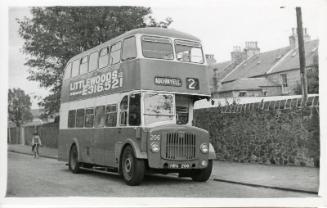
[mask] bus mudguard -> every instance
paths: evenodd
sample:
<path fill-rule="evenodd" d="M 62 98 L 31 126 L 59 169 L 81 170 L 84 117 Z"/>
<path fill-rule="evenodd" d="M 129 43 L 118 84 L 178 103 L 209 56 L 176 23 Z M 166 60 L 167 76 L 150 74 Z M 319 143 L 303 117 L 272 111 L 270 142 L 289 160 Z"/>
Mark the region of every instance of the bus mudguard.
<path fill-rule="evenodd" d="M 139 145 L 134 141 L 132 139 L 128 138 L 123 144 L 121 143 L 122 144 L 117 144 L 115 145 L 116 151 L 115 149 L 116 157 L 120 157 L 121 153 L 122 153 L 123 147 L 124 147 L 128 144 L 131 145 L 135 154 L 135 157 L 139 159 L 147 159 L 147 153 L 145 152 L 141 152 Z"/>
<path fill-rule="evenodd" d="M 78 157 L 78 160 L 81 161 L 81 153 L 79 144 L 77 138 L 73 138 L 71 144 L 70 143 L 70 148 L 68 150 L 68 160 L 69 158 L 70 151 L 73 145 L 77 145 L 76 146 L 78 152 L 78 156 L 77 154 Z"/>
<path fill-rule="evenodd" d="M 216 159 L 216 154 L 213 146 L 210 142 L 209 145 L 209 154 L 208 158 L 209 160 L 212 159 Z"/>

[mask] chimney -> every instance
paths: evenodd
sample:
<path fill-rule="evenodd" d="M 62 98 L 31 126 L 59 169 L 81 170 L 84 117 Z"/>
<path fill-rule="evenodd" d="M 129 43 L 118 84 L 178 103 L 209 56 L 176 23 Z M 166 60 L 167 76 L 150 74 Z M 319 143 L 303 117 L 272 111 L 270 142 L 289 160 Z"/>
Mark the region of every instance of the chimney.
<path fill-rule="evenodd" d="M 298 41 L 297 32 L 296 28 L 292 28 L 292 34 L 293 35 L 289 36 L 289 39 L 290 47 L 293 49 L 298 47 Z M 311 40 L 311 38 L 309 34 L 307 32 L 307 28 L 304 28 L 303 31 L 303 38 L 305 42 Z"/>
<path fill-rule="evenodd" d="M 234 45 L 233 50 L 231 53 L 231 59 L 233 64 L 238 64 L 242 62 L 246 57 L 245 57 L 243 52 L 242 51 L 240 46 L 235 46 Z"/>
<path fill-rule="evenodd" d="M 209 65 L 212 64 L 216 63 L 216 61 L 214 57 L 214 54 L 207 54 L 205 55 L 206 59 L 206 60 Z"/>
<path fill-rule="evenodd" d="M 258 42 L 256 41 L 248 41 L 246 42 L 245 43 L 245 47 L 244 52 L 246 55 L 248 59 L 250 57 L 256 55 L 260 53 L 260 48 L 258 48 Z"/>

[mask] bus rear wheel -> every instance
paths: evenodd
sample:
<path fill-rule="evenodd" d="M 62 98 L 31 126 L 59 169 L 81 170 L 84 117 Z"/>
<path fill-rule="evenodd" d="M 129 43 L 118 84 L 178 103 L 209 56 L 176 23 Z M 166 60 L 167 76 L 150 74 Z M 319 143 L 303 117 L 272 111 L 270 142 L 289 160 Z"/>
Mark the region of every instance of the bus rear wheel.
<path fill-rule="evenodd" d="M 131 146 L 127 146 L 123 151 L 122 159 L 121 161 L 122 175 L 127 185 L 134 186 L 139 185 L 142 181 L 144 177 L 145 169 L 145 165 L 144 160 L 138 159 L 135 157 L 134 152 Z"/>
<path fill-rule="evenodd" d="M 203 182 L 207 181 L 210 177 L 212 171 L 213 161 L 211 160 L 208 161 L 208 166 L 206 168 L 199 170 L 195 170 L 191 175 L 192 180 L 195 181 L 199 182 Z"/>
<path fill-rule="evenodd" d="M 78 151 L 76 145 L 73 145 L 70 150 L 69 157 L 69 170 L 73 172 L 74 173 L 79 173 L 81 171 L 80 168 L 80 164 L 78 160 Z"/>

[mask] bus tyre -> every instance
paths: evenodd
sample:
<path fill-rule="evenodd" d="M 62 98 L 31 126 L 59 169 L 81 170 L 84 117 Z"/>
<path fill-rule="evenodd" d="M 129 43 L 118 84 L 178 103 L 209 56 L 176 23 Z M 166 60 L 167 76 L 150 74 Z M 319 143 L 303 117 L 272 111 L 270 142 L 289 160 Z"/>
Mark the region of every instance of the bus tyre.
<path fill-rule="evenodd" d="M 204 182 L 208 180 L 210 176 L 212 171 L 213 161 L 211 160 L 208 161 L 208 166 L 205 168 L 200 170 L 196 170 L 192 173 L 191 177 L 193 181 L 202 182 Z"/>
<path fill-rule="evenodd" d="M 139 185 L 142 181 L 144 177 L 145 169 L 145 165 L 144 160 L 139 159 L 135 158 L 134 153 L 134 152 L 131 146 L 128 146 L 124 149 L 121 162 L 122 171 L 122 175 L 127 185 L 134 186 Z"/>
<path fill-rule="evenodd" d="M 76 145 L 73 145 L 70 150 L 69 157 L 69 167 L 70 171 L 72 171 L 74 173 L 79 173 L 81 171 L 80 168 L 80 164 L 78 160 L 78 151 Z"/>

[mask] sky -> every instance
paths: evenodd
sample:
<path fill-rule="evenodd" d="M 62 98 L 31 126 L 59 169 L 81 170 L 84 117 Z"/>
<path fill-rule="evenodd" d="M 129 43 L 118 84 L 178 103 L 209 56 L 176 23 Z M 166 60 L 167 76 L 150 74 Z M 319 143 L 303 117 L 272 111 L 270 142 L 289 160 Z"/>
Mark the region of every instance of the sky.
<path fill-rule="evenodd" d="M 158 20 L 162 20 L 169 16 L 174 20 L 170 27 L 199 37 L 202 41 L 205 53 L 214 55 L 217 62 L 230 60 L 230 53 L 235 45 L 240 46 L 244 49 L 245 41 L 258 41 L 258 46 L 262 52 L 288 46 L 288 37 L 291 33 L 291 29 L 296 26 L 296 19 L 295 6 L 299 5 L 302 7 L 303 23 L 312 39 L 319 39 L 322 33 L 324 22 L 322 8 L 326 8 L 326 2 L 322 0 L 320 1 L 275 1 L 255 0 L 251 1 L 221 0 L 219 1 L 209 0 L 203 1 L 152 1 L 138 2 L 137 6 L 144 6 L 151 7 L 153 12 L 152 16 Z M 9 39 L 8 88 L 21 88 L 32 97 L 32 109 L 38 108 L 37 102 L 48 94 L 48 89 L 40 88 L 38 82 L 26 80 L 29 68 L 23 64 L 27 61 L 27 55 L 22 53 L 22 47 L 24 42 L 18 34 L 18 24 L 16 18 L 21 19 L 25 17 L 31 17 L 28 6 L 8 5 L 8 11 Z M 136 5 L 128 2 L 123 5 Z M 121 5 L 116 2 L 110 5 Z"/>

